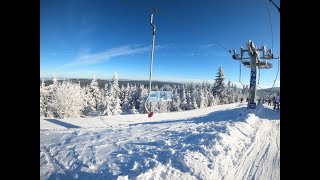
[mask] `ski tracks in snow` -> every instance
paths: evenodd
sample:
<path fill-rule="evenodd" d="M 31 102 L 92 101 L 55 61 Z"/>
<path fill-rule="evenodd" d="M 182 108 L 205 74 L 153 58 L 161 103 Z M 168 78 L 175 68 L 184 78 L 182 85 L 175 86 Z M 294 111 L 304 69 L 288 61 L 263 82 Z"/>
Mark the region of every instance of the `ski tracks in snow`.
<path fill-rule="evenodd" d="M 70 178 L 89 179 L 215 179 L 280 179 L 280 126 L 279 115 L 266 108 L 257 109 L 255 114 L 251 113 L 242 106 L 223 111 L 218 111 L 199 117 L 194 117 L 187 119 L 147 122 L 110 128 L 95 128 L 59 130 L 48 130 L 40 131 L 41 142 L 40 151 L 40 170 L 41 179 L 66 179 Z"/>
<path fill-rule="evenodd" d="M 253 114 L 248 118 L 255 119 L 256 122 L 254 126 L 256 128 L 252 142 L 245 150 L 232 170 L 228 172 L 224 179 L 232 179 L 236 180 L 239 179 L 243 180 L 248 179 L 257 179 L 261 180 L 268 179 L 280 179 L 280 146 L 279 148 L 280 140 L 280 121 L 260 120 L 256 118 Z"/>

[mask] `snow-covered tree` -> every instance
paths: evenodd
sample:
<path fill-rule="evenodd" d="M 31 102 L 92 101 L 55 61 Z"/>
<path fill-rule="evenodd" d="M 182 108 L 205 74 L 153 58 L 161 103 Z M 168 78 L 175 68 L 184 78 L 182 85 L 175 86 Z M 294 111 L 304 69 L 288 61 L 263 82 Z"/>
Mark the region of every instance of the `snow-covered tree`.
<path fill-rule="evenodd" d="M 154 85 L 152 89 L 155 91 L 159 91 L 160 90 L 158 86 L 159 85 L 155 85 L 155 87 Z"/>
<path fill-rule="evenodd" d="M 194 109 L 198 109 L 198 107 L 197 102 L 195 97 L 193 97 L 193 104 L 192 104 Z"/>
<path fill-rule="evenodd" d="M 112 110 L 111 103 L 109 95 L 108 85 L 106 84 L 105 83 L 105 88 L 102 90 L 101 101 L 99 108 L 99 112 L 100 111 L 102 116 L 110 116 L 112 115 L 111 108 Z"/>
<path fill-rule="evenodd" d="M 238 89 L 236 84 L 234 84 L 233 89 L 234 91 L 238 93 Z"/>
<path fill-rule="evenodd" d="M 127 113 L 130 112 L 131 108 L 130 103 L 130 87 L 129 82 L 125 88 L 124 84 L 121 88 L 120 93 L 120 98 L 122 110 L 123 113 Z"/>
<path fill-rule="evenodd" d="M 135 108 L 135 105 L 133 101 L 133 104 L 131 106 L 130 113 L 133 114 L 139 114 L 138 110 Z"/>
<path fill-rule="evenodd" d="M 111 108 L 112 115 L 120 115 L 122 112 L 121 105 L 120 107 L 121 102 L 119 97 L 120 93 L 119 85 L 118 80 L 117 73 L 115 72 L 111 82 L 111 86 L 110 88 L 109 95 L 111 103 L 112 109 Z"/>
<path fill-rule="evenodd" d="M 216 105 L 216 103 L 215 99 L 213 95 L 210 91 L 207 91 L 208 106 L 209 107 Z"/>
<path fill-rule="evenodd" d="M 139 97 L 137 86 L 135 83 L 134 85 L 130 85 L 129 92 L 129 103 L 130 109 L 138 109 L 137 100 Z"/>
<path fill-rule="evenodd" d="M 93 110 L 92 106 L 90 102 L 92 101 L 92 94 L 90 92 L 88 84 L 87 86 L 83 87 L 84 93 L 85 93 L 84 97 L 85 105 L 83 112 L 84 115 L 90 115 L 90 114 Z"/>
<path fill-rule="evenodd" d="M 209 106 L 209 102 L 208 95 L 209 93 L 208 86 L 206 83 L 205 86 L 203 90 L 204 102 L 204 106 L 207 107 Z"/>
<path fill-rule="evenodd" d="M 54 77 L 52 81 L 53 83 L 48 86 L 47 86 L 46 90 L 47 88 L 47 93 L 46 100 L 47 104 L 46 113 L 46 117 L 56 117 L 58 116 L 56 112 L 55 111 L 54 107 L 52 107 L 52 103 L 53 99 L 56 94 L 57 90 L 60 85 L 60 84 L 57 77 Z"/>
<path fill-rule="evenodd" d="M 213 92 L 214 96 L 218 97 L 219 99 L 220 104 L 224 104 L 229 102 L 228 101 L 226 93 L 226 86 L 224 82 L 224 73 L 221 65 L 218 70 L 218 71 L 215 81 L 213 89 Z"/>
<path fill-rule="evenodd" d="M 180 93 L 179 95 L 178 91 L 176 87 L 173 91 L 173 99 L 171 109 L 171 111 L 180 111 L 180 104 L 181 102 L 180 97 Z"/>
<path fill-rule="evenodd" d="M 168 111 L 167 107 L 168 109 L 168 102 L 161 102 L 161 101 L 157 103 L 157 106 L 158 112 L 163 113 L 163 112 L 167 112 Z"/>
<path fill-rule="evenodd" d="M 173 91 L 171 102 L 159 102 L 147 103 L 147 109 L 156 112 L 178 111 L 195 109 L 222 104 L 237 102 L 242 96 L 245 100 L 248 92 L 248 86 L 244 86 L 241 92 L 229 79 L 227 84 L 224 83 L 224 76 L 222 67 L 220 65 L 214 84 L 209 84 L 205 81 L 201 84 L 193 84 L 195 83 L 180 85 L 156 85 L 152 86 L 152 90 Z M 149 90 L 142 85 L 137 86 L 136 84 L 119 87 L 117 73 L 115 73 L 112 80 L 108 83 L 106 83 L 104 89 L 99 89 L 98 82 L 94 77 L 89 85 L 82 88 L 84 93 L 83 102 L 85 102 L 83 109 L 81 110 L 84 115 L 90 115 L 91 112 L 99 112 L 103 115 L 115 115 L 131 113 L 146 113 L 145 105 L 145 101 L 148 95 Z M 40 116 L 66 117 L 63 109 L 63 114 L 57 109 L 58 105 L 54 105 L 61 95 L 62 87 L 66 86 L 69 82 L 64 81 L 61 85 L 56 77 L 55 77 L 52 84 L 46 87 L 42 84 L 40 88 Z"/>
<path fill-rule="evenodd" d="M 172 91 L 173 88 L 169 85 L 167 84 L 163 86 L 159 89 L 162 91 Z"/>
<path fill-rule="evenodd" d="M 185 88 L 185 86 L 183 85 L 180 92 L 181 92 L 181 94 L 180 99 L 181 97 L 180 109 L 184 110 L 188 110 L 188 105 L 186 97 Z"/>
<path fill-rule="evenodd" d="M 247 95 L 249 92 L 249 86 L 247 85 L 243 85 L 242 94 Z"/>
<path fill-rule="evenodd" d="M 145 88 L 144 89 L 144 85 L 140 85 L 137 91 L 137 95 L 138 99 L 137 98 L 136 102 L 138 106 L 137 110 L 142 114 L 146 113 L 145 104 L 145 102 L 147 98 L 149 90 Z M 150 106 L 149 102 L 147 105 L 149 110 L 154 108 L 156 106 L 152 104 L 151 103 L 151 107 L 148 106 Z"/>
<path fill-rule="evenodd" d="M 59 84 L 58 78 L 55 76 L 52 81 L 53 81 L 53 84 L 51 85 L 56 86 Z"/>
<path fill-rule="evenodd" d="M 88 91 L 86 92 L 87 98 L 87 102 L 88 104 L 86 112 L 87 111 L 95 112 L 100 110 L 99 109 L 101 108 L 102 93 L 99 87 L 97 79 L 96 80 L 95 76 L 94 76 L 90 84 L 86 90 Z M 91 110 L 88 110 L 89 109 Z"/>
<path fill-rule="evenodd" d="M 117 95 L 114 100 L 113 98 L 114 101 L 112 102 L 113 106 L 112 113 L 114 115 L 120 115 L 122 113 L 122 109 L 120 105 L 121 102 L 119 97 Z"/>
<path fill-rule="evenodd" d="M 234 97 L 233 86 L 230 80 L 229 80 L 227 84 L 227 86 L 224 91 L 225 91 L 225 92 L 226 98 L 225 96 L 226 102 L 224 103 L 234 103 Z"/>
<path fill-rule="evenodd" d="M 227 84 L 227 88 L 231 90 L 232 86 L 232 84 L 230 80 L 229 80 Z"/>
<path fill-rule="evenodd" d="M 47 112 L 48 96 L 48 88 L 46 87 L 45 86 L 44 80 L 42 78 L 42 83 L 40 87 L 40 117 L 45 117 L 47 116 Z"/>
<path fill-rule="evenodd" d="M 55 117 L 60 118 L 64 118 L 79 117 L 82 113 L 82 111 L 85 105 L 84 100 L 85 91 L 81 88 L 79 84 L 74 84 L 67 81 L 65 81 L 61 84 L 57 85 L 56 90 L 51 102 L 50 103 L 50 107 L 51 107 L 53 112 L 54 112 Z"/>
<path fill-rule="evenodd" d="M 203 89 L 200 89 L 200 99 L 199 108 L 205 108 L 206 106 L 205 98 Z"/>
<path fill-rule="evenodd" d="M 189 90 L 186 94 L 187 99 L 188 109 L 191 109 L 189 110 L 195 109 L 193 103 L 193 99 L 191 95 L 191 93 Z"/>

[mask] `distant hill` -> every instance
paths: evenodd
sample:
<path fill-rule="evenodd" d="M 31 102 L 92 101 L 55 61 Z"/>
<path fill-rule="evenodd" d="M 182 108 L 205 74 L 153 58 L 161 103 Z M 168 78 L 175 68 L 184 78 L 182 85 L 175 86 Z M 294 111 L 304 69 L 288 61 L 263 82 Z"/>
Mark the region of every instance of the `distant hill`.
<path fill-rule="evenodd" d="M 258 88 L 257 91 L 257 96 L 261 97 L 265 97 L 269 95 L 272 95 L 276 93 L 280 92 L 280 87 L 276 87 L 272 88 L 262 89 Z M 146 87 L 147 86 L 149 86 L 149 81 L 145 80 L 129 80 L 122 79 L 118 80 L 120 88 L 123 85 L 127 86 L 127 83 L 132 84 L 132 85 L 135 84 L 137 85 L 142 84 Z M 160 87 L 162 87 L 164 85 L 171 85 L 169 86 L 176 85 L 181 85 L 185 83 L 170 82 L 158 81 L 152 81 L 152 85 L 157 85 Z M 73 82 L 78 82 L 80 81 L 81 86 L 85 86 L 91 83 L 92 79 L 68 79 Z M 104 88 L 105 84 L 110 82 L 112 80 L 107 80 L 97 79 L 98 83 L 100 88 Z M 52 79 L 44 79 L 45 85 L 47 86 L 51 84 L 52 84 Z M 62 82 L 64 80 L 59 80 L 59 82 Z M 40 85 L 42 81 L 40 78 Z M 240 90 L 242 89 L 240 88 L 236 88 Z"/>
<path fill-rule="evenodd" d="M 257 89 L 257 96 L 262 97 L 267 97 L 269 95 L 273 95 L 279 92 L 280 94 L 280 87 L 275 87 L 273 88 L 261 89 Z"/>
<path fill-rule="evenodd" d="M 136 85 L 142 84 L 145 86 L 149 86 L 149 81 L 143 80 L 118 80 L 120 88 L 123 85 L 127 86 L 127 83 L 132 84 L 138 84 Z M 179 85 L 184 83 L 169 82 L 159 81 L 152 81 L 152 85 L 157 85 L 160 87 L 164 85 Z M 81 86 L 85 86 L 91 83 L 92 79 L 68 79 L 69 81 L 74 82 L 78 82 L 80 81 Z M 107 82 L 107 84 L 112 80 L 105 80 L 97 79 L 98 83 L 100 88 L 104 88 L 104 87 Z M 52 84 L 52 80 L 44 80 L 45 84 L 45 86 Z M 62 82 L 64 80 L 59 80 L 59 82 Z M 40 80 L 40 85 L 42 82 L 42 80 Z"/>

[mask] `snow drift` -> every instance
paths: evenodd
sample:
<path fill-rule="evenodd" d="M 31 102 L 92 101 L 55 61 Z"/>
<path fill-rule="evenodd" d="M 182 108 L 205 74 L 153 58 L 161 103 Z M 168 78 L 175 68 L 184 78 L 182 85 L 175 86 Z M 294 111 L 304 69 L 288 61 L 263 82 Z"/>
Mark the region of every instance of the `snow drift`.
<path fill-rule="evenodd" d="M 40 118 L 40 179 L 180 179 L 280 179 L 280 113 L 264 105 L 258 106 L 256 110 L 247 110 L 244 104 L 235 103 L 181 112 L 155 114 L 154 118 L 148 119 L 146 114 L 128 115 L 108 117 L 108 116 L 90 118 L 66 119 L 65 120 Z"/>

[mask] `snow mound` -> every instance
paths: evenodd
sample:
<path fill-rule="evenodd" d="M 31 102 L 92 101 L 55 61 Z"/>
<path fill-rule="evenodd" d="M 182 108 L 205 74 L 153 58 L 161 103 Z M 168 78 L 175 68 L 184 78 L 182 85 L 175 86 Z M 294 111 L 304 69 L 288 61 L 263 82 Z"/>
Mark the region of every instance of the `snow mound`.
<path fill-rule="evenodd" d="M 157 114 L 155 119 L 144 119 L 139 115 L 133 115 L 122 117 L 114 123 L 100 117 L 90 118 L 91 123 L 104 121 L 95 127 L 83 127 L 85 123 L 77 123 L 75 119 L 63 121 L 74 126 L 53 129 L 45 128 L 40 131 L 40 179 L 176 179 L 280 179 L 280 113 L 267 106 L 258 106 L 256 110 L 246 109 L 245 104 L 233 104 L 210 108 L 199 109 L 186 112 Z M 76 125 L 80 128 L 72 128 Z"/>

